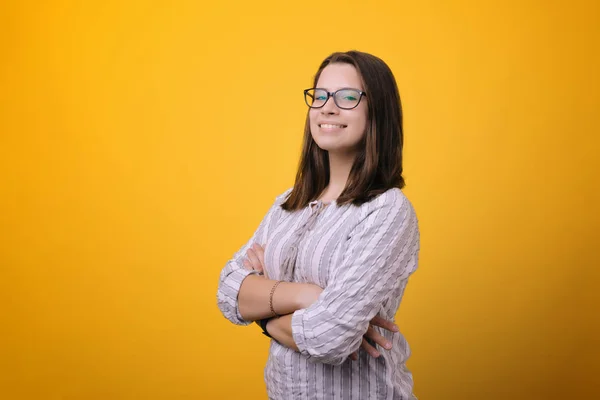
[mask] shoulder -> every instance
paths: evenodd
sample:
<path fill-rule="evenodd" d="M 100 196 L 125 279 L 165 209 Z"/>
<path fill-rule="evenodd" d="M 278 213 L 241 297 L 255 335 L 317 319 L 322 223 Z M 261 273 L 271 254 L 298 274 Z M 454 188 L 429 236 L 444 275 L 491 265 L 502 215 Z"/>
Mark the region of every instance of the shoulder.
<path fill-rule="evenodd" d="M 358 211 L 358 224 L 370 224 L 378 226 L 382 229 L 387 229 L 391 227 L 399 231 L 399 232 L 408 227 L 418 226 L 418 220 L 414 209 L 411 203 L 404 193 L 399 188 L 392 188 L 375 197 L 368 202 L 360 206 Z"/>
<path fill-rule="evenodd" d="M 264 218 L 266 220 L 270 221 L 274 221 L 278 219 L 280 215 L 283 210 L 281 206 L 284 203 L 291 192 L 291 189 L 289 189 L 284 192 L 276 196 L 274 200 L 271 204 Z"/>
<path fill-rule="evenodd" d="M 351 232 L 357 232 L 361 231 L 366 232 L 386 232 L 390 233 L 391 237 L 399 238 L 403 236 L 405 232 L 416 232 L 418 229 L 418 221 L 414 210 L 410 201 L 400 189 L 394 188 L 386 191 L 359 206 L 355 206 L 352 217 L 353 222 Z"/>
<path fill-rule="evenodd" d="M 378 206 L 383 206 L 396 208 L 397 207 L 399 208 L 405 206 L 408 201 L 407 197 L 404 194 L 400 189 L 396 188 L 391 188 L 371 200 Z"/>
<path fill-rule="evenodd" d="M 368 213 L 380 210 L 385 210 L 390 213 L 403 213 L 414 214 L 414 210 L 411 203 L 401 189 L 397 188 L 391 188 L 377 196 L 361 206 L 360 207 L 365 209 L 364 211 Z"/>
<path fill-rule="evenodd" d="M 275 200 L 275 206 L 281 206 L 287 199 L 291 193 L 293 188 L 290 188 L 285 191 L 277 196 Z"/>

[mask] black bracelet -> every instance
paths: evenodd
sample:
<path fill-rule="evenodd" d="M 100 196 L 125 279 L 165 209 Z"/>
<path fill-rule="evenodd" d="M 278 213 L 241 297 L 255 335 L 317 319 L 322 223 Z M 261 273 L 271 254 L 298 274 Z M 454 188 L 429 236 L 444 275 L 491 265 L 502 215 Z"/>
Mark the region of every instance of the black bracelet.
<path fill-rule="evenodd" d="M 268 322 L 273 318 L 267 318 L 265 319 L 264 319 L 257 321 L 259 326 L 260 326 L 263 331 L 262 333 L 266 336 L 270 338 L 272 338 L 272 337 L 268 332 L 266 327 Z"/>

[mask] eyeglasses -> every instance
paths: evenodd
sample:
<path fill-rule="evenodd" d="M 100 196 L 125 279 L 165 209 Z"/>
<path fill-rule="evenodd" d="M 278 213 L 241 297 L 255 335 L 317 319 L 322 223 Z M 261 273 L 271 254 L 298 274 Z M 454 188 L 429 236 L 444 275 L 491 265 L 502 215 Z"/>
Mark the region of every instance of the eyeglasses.
<path fill-rule="evenodd" d="M 335 105 L 340 109 L 349 110 L 355 108 L 358 106 L 362 98 L 366 93 L 357 89 L 345 88 L 340 89 L 334 92 L 329 92 L 325 89 L 319 88 L 312 88 L 304 90 L 304 96 L 306 104 L 311 108 L 321 108 L 326 104 L 330 97 L 333 97 Z"/>

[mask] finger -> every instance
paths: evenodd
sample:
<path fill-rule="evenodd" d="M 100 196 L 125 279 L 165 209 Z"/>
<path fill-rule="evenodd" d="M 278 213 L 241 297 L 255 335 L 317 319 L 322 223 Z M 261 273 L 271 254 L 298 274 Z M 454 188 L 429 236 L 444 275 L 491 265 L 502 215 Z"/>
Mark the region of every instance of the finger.
<path fill-rule="evenodd" d="M 355 361 L 358 360 L 358 354 L 357 352 L 353 352 L 350 356 L 351 360 Z"/>
<path fill-rule="evenodd" d="M 243 261 L 243 265 L 245 269 L 249 270 L 253 270 L 253 268 L 251 264 L 248 259 L 244 259 Z"/>
<path fill-rule="evenodd" d="M 260 262 L 263 269 L 264 270 L 265 269 L 264 252 L 264 248 L 258 244 L 255 244 L 254 246 L 254 250 Z"/>
<path fill-rule="evenodd" d="M 260 272 L 262 272 L 262 266 L 258 257 L 252 248 L 249 248 L 247 252 L 247 256 L 253 268 L 254 269 Z"/>
<path fill-rule="evenodd" d="M 363 338 L 363 340 L 361 344 L 361 347 L 366 350 L 368 354 L 375 358 L 377 358 L 381 355 L 379 351 L 376 349 Z"/>
<path fill-rule="evenodd" d="M 267 272 L 265 261 L 264 256 L 265 258 L 264 251 L 264 247 L 258 244 L 258 243 L 254 243 L 252 247 L 254 253 L 257 257 L 258 258 L 261 265 L 261 270 L 262 276 L 263 274 L 265 278 L 269 279 Z"/>
<path fill-rule="evenodd" d="M 364 336 L 372 340 L 377 344 L 388 350 L 391 349 L 392 345 L 389 341 L 376 330 L 371 326 L 369 326 L 369 328 Z"/>
<path fill-rule="evenodd" d="M 379 316 L 375 316 L 371 321 L 371 325 L 378 326 L 392 332 L 398 332 L 399 330 L 398 326 L 394 323 Z"/>

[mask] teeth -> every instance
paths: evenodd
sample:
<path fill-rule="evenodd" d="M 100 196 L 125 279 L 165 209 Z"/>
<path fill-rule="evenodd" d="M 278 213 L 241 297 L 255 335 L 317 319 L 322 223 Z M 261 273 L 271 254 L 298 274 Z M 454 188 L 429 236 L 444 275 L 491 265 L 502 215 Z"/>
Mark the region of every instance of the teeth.
<path fill-rule="evenodd" d="M 321 127 L 324 128 L 330 128 L 328 129 L 337 128 L 344 128 L 344 125 L 340 125 L 326 124 L 321 124 Z"/>

